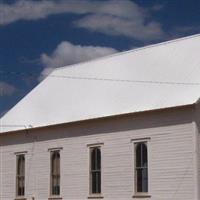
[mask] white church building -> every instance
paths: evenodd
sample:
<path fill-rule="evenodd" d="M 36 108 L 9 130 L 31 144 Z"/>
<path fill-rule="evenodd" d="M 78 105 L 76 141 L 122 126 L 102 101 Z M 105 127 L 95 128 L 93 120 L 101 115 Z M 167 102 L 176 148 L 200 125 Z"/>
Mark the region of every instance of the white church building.
<path fill-rule="evenodd" d="M 56 69 L 44 80 L 0 119 L 0 200 L 79 200 L 94 199 L 117 200 L 200 200 L 200 194 L 200 89 L 200 35 L 192 36 L 141 48 L 74 65 Z"/>

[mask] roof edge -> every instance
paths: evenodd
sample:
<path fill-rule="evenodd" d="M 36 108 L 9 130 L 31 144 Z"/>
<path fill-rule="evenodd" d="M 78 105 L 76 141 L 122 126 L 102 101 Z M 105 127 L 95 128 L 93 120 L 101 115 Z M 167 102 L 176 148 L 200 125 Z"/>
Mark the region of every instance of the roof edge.
<path fill-rule="evenodd" d="M 62 67 L 58 67 L 53 70 L 50 74 L 51 74 L 58 70 L 69 67 L 75 67 L 79 65 L 90 63 L 96 62 L 99 61 L 106 59 L 107 59 L 117 56 L 123 55 L 123 54 L 135 52 L 143 50 L 150 48 L 157 47 L 157 46 L 166 45 L 168 44 L 177 42 L 193 38 L 200 37 L 200 33 L 192 35 L 191 35 L 174 39 L 170 40 L 169 40 L 162 42 L 157 43 L 148 45 L 141 47 L 136 48 L 124 51 L 123 51 L 109 55 L 94 59 L 82 62 L 77 63 L 75 64 L 67 65 Z"/>

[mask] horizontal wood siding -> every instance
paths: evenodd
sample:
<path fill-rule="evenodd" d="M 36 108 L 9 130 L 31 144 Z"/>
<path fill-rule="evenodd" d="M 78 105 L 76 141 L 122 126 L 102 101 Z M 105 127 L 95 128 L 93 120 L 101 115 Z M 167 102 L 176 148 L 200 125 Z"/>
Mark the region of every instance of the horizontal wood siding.
<path fill-rule="evenodd" d="M 196 169 L 197 179 L 196 181 L 198 186 L 197 188 L 197 192 L 196 190 L 197 194 L 199 200 L 200 196 L 200 102 L 197 102 L 196 106 L 195 104 L 195 127 L 197 142 L 196 147 L 195 151 L 196 149 L 196 162 L 197 164 Z"/>
<path fill-rule="evenodd" d="M 46 200 L 49 196 L 50 155 L 49 148 L 61 148 L 61 195 L 63 200 L 72 199 L 82 200 L 88 198 L 89 188 L 89 163 L 88 144 L 102 143 L 102 194 L 105 200 L 128 200 L 132 199 L 134 188 L 134 174 L 133 143 L 132 139 L 151 138 L 148 142 L 149 156 L 149 167 L 150 189 L 149 194 L 152 197 L 143 199 L 164 200 L 195 200 L 194 162 L 195 156 L 193 145 L 194 141 L 194 125 L 192 122 L 192 113 L 191 109 L 179 110 L 174 110 L 113 118 L 109 119 L 89 121 L 87 122 L 30 131 L 26 133 L 21 132 L 3 136 L 0 137 L 0 142 L 2 154 L 1 173 L 1 179 L 3 184 L 1 186 L 1 200 L 11 200 L 15 198 L 15 185 L 16 157 L 15 152 L 27 151 L 26 158 L 26 195 L 27 199 L 31 199 L 32 195 L 37 200 Z"/>

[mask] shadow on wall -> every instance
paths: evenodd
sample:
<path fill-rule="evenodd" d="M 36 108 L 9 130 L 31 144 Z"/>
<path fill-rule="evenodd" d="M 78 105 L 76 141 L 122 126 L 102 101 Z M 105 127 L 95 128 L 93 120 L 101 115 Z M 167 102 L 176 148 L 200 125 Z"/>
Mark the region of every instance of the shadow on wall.
<path fill-rule="evenodd" d="M 31 143 L 35 141 L 35 140 L 40 141 L 54 140 L 57 139 L 73 137 L 78 137 L 97 134 L 101 134 L 119 132 L 125 131 L 146 129 L 159 127 L 166 126 L 170 126 L 180 124 L 189 123 L 193 120 L 194 110 L 191 105 L 186 107 L 166 109 L 155 111 L 141 112 L 143 113 L 128 114 L 119 116 L 102 118 L 100 119 L 88 120 L 80 122 L 76 122 L 65 124 L 57 125 L 29 130 L 18 131 L 11 133 L 7 133 L 0 136 L 0 145 L 2 146 L 20 144 Z"/>

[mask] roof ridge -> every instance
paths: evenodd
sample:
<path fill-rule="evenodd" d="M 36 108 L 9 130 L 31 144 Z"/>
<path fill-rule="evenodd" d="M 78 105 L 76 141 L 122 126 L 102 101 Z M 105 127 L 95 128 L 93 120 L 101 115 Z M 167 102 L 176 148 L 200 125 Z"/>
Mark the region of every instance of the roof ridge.
<path fill-rule="evenodd" d="M 200 33 L 196 34 L 183 37 L 170 40 L 165 41 L 163 42 L 152 44 L 137 48 L 128 50 L 127 51 L 123 51 L 109 55 L 94 59 L 78 63 L 65 66 L 56 68 L 52 71 L 53 72 L 49 74 L 51 74 L 56 71 L 64 68 L 73 67 L 77 67 L 75 66 L 80 65 L 88 63 L 96 62 L 102 60 L 111 58 L 117 56 L 123 55 L 123 54 L 135 52 L 151 48 L 163 45 L 165 45 L 173 43 L 178 42 L 189 39 L 193 38 L 200 37 Z"/>

